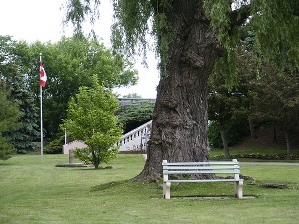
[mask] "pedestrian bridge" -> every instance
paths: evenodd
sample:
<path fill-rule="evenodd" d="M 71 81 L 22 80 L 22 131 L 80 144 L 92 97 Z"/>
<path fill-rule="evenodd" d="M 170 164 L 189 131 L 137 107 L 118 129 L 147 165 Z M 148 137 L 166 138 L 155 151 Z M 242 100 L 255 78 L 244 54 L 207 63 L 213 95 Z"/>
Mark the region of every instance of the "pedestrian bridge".
<path fill-rule="evenodd" d="M 123 135 L 120 140 L 115 145 L 119 146 L 119 150 L 120 152 L 125 151 L 137 151 L 141 150 L 146 151 L 147 149 L 147 143 L 150 137 L 151 130 L 152 124 L 152 120 L 151 120 L 131 131 Z M 63 153 L 65 154 L 69 154 L 70 149 L 80 148 L 84 148 L 88 146 L 82 142 L 78 141 L 74 141 L 67 144 L 63 145 Z"/>

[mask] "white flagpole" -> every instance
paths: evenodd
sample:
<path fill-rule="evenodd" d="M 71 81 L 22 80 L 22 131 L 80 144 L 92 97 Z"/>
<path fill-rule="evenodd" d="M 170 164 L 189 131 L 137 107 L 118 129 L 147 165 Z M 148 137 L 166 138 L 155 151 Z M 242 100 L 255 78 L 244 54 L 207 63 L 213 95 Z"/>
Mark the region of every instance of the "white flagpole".
<path fill-rule="evenodd" d="M 43 114 L 42 97 L 43 99 L 42 94 L 42 87 L 40 84 L 40 115 L 41 121 L 40 119 L 41 123 L 40 122 L 41 130 L 41 155 L 43 158 Z M 40 53 L 40 62 L 42 62 L 42 53 Z"/>

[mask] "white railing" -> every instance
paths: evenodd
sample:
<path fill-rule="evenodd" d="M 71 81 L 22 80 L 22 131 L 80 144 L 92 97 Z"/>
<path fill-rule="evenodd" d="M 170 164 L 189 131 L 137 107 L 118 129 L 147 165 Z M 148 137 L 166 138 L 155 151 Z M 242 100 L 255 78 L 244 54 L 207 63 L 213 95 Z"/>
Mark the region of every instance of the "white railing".
<path fill-rule="evenodd" d="M 116 143 L 119 147 L 120 145 L 119 151 L 141 150 L 145 150 L 146 152 L 147 142 L 149 140 L 150 136 L 152 121 L 150 121 L 129 132 L 122 136 L 121 140 Z"/>
<path fill-rule="evenodd" d="M 123 135 L 120 140 L 115 144 L 119 147 L 119 151 L 143 150 L 146 151 L 147 145 L 147 141 L 149 140 L 150 136 L 152 121 L 152 120 L 148 122 L 129 132 Z M 63 145 L 63 153 L 65 154 L 69 154 L 69 150 L 77 148 L 84 148 L 88 146 L 82 142 L 78 141 L 74 141 L 67 144 Z"/>

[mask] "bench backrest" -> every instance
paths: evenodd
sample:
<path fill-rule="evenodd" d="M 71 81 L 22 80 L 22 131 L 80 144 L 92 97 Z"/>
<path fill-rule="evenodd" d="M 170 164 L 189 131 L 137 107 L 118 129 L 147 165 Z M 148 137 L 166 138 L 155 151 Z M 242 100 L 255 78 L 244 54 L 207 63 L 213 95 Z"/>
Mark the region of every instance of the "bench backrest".
<path fill-rule="evenodd" d="M 233 161 L 229 161 L 197 162 L 167 162 L 167 160 L 163 160 L 162 167 L 163 165 L 163 173 L 164 175 L 175 174 L 205 174 L 214 173 L 221 174 L 219 173 L 228 174 L 239 174 L 240 172 L 240 168 L 239 163 L 235 158 Z"/>

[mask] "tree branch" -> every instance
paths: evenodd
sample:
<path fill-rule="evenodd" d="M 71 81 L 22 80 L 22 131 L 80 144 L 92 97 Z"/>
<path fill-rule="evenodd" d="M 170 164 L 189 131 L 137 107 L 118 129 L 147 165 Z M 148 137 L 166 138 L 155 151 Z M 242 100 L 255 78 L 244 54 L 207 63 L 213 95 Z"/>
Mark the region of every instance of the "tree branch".
<path fill-rule="evenodd" d="M 234 27 L 242 25 L 250 15 L 251 13 L 251 9 L 250 4 L 248 5 L 244 5 L 238 9 L 233 11 L 231 11 L 230 15 L 229 13 L 230 23 L 231 24 L 230 28 L 233 29 Z"/>

